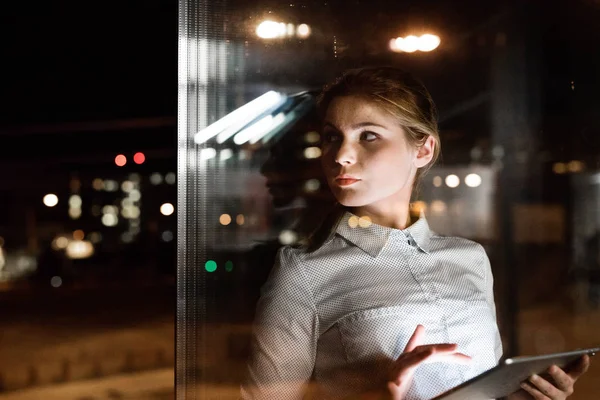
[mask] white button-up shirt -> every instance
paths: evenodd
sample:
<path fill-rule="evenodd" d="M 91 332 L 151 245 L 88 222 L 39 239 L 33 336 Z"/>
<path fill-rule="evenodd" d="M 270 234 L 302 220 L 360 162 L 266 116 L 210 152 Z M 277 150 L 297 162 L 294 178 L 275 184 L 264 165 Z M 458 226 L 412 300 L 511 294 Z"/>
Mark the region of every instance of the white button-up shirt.
<path fill-rule="evenodd" d="M 257 308 L 247 380 L 241 387 L 241 398 L 246 399 L 302 399 L 306 382 L 312 379 L 316 390 L 314 399 L 344 399 L 365 391 L 384 388 L 391 364 L 401 354 L 418 323 L 425 326 L 425 343 L 457 343 L 457 351 L 473 357 L 469 366 L 442 362 L 424 363 L 417 368 L 406 399 L 430 399 L 496 365 L 502 354 L 502 345 L 497 325 L 493 291 L 493 279 L 487 254 L 481 245 L 463 238 L 440 236 L 431 231 L 424 216 L 407 229 L 399 230 L 363 221 L 357 225 L 357 217 L 346 211 L 330 238 L 319 249 L 309 252 L 301 248 L 283 247 L 278 252 L 276 264 L 262 289 Z"/>

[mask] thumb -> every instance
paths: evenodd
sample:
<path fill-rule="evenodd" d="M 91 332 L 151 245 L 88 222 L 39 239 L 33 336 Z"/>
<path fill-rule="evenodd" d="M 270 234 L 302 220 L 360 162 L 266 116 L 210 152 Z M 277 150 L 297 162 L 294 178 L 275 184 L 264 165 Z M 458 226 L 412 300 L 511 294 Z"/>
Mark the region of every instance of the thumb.
<path fill-rule="evenodd" d="M 425 336 L 425 329 L 423 325 L 419 324 L 418 324 L 416 328 L 405 347 L 404 351 L 405 353 L 414 350 L 414 348 L 422 344 Z"/>

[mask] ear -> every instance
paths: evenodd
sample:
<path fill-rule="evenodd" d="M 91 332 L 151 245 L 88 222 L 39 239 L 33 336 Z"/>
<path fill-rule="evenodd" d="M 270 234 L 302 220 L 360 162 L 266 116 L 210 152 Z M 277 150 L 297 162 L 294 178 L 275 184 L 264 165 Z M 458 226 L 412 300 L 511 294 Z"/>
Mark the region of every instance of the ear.
<path fill-rule="evenodd" d="M 423 145 L 417 149 L 417 153 L 414 160 L 414 164 L 417 168 L 421 168 L 429 164 L 433 158 L 436 143 L 434 138 L 430 134 Z"/>

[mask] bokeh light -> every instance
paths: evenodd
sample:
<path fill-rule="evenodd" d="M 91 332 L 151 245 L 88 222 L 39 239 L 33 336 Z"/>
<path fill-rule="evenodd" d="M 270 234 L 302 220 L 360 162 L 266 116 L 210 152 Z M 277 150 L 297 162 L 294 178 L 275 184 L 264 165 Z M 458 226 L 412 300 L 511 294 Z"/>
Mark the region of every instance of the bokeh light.
<path fill-rule="evenodd" d="M 205 267 L 206 271 L 211 272 L 212 272 L 216 271 L 217 267 L 217 263 L 216 262 L 212 260 L 208 260 L 205 264 Z"/>
<path fill-rule="evenodd" d="M 55 288 L 57 288 L 61 286 L 62 284 L 62 278 L 59 276 L 53 276 L 50 281 L 51 286 Z"/>
<path fill-rule="evenodd" d="M 57 205 L 58 203 L 58 197 L 54 194 L 46 194 L 43 198 L 43 204 L 47 206 L 48 207 L 53 207 Z"/>
<path fill-rule="evenodd" d="M 477 187 L 481 185 L 482 181 L 482 179 L 480 175 L 473 173 L 472 174 L 468 174 L 465 178 L 465 184 L 469 187 Z"/>
<path fill-rule="evenodd" d="M 446 185 L 451 188 L 455 188 L 459 186 L 460 182 L 460 180 L 458 176 L 453 174 L 451 174 L 447 176 L 445 180 Z"/>
<path fill-rule="evenodd" d="M 145 156 L 144 153 L 140 152 L 138 152 L 134 154 L 133 159 L 136 164 L 143 164 L 145 160 Z"/>
<path fill-rule="evenodd" d="M 174 206 L 170 203 L 165 203 L 160 206 L 160 211 L 162 215 L 168 216 L 172 215 L 174 211 Z"/>
<path fill-rule="evenodd" d="M 121 167 L 125 165 L 126 165 L 127 160 L 125 156 L 122 154 L 120 154 L 116 156 L 114 161 L 117 166 Z"/>
<path fill-rule="evenodd" d="M 219 223 L 220 221 L 221 225 L 228 225 L 231 223 L 232 219 L 230 215 L 228 214 L 221 214 L 219 218 Z"/>

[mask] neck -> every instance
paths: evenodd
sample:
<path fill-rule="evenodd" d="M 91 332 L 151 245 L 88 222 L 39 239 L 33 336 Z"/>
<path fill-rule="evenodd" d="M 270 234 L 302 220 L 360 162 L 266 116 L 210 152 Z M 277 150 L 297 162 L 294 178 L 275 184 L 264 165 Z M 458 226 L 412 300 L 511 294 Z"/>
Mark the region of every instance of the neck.
<path fill-rule="evenodd" d="M 412 221 L 408 205 L 404 205 L 387 210 L 377 209 L 368 206 L 362 207 L 350 208 L 350 211 L 354 214 L 360 217 L 368 217 L 375 224 L 396 229 L 404 229 L 411 225 Z"/>

